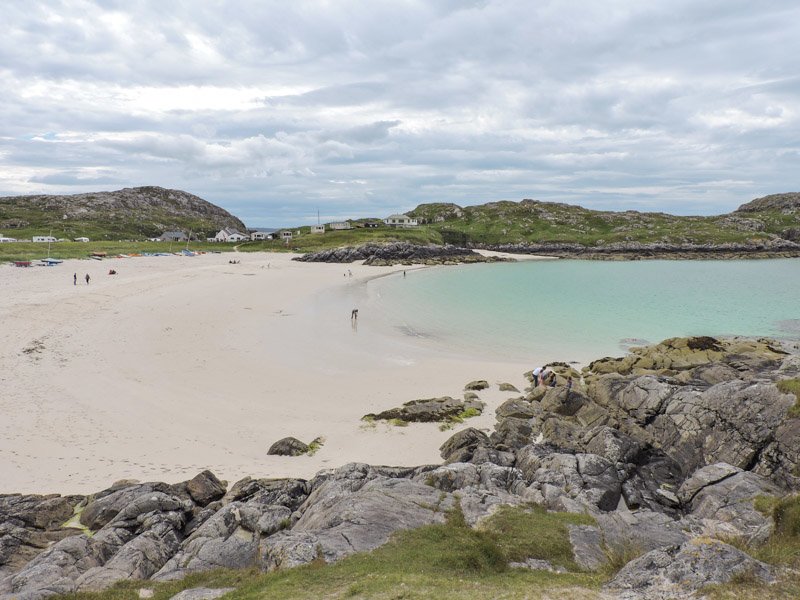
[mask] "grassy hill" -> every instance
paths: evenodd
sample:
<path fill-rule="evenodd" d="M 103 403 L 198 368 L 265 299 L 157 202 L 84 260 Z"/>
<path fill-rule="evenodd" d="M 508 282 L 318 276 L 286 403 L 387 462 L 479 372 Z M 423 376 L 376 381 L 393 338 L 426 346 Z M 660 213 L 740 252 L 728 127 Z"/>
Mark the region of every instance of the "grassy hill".
<path fill-rule="evenodd" d="M 503 201 L 464 207 L 449 203 L 424 203 L 406 214 L 418 219 L 420 226 L 412 229 L 397 229 L 384 226 L 365 228 L 365 219 L 351 221 L 352 229 L 312 234 L 309 227 L 291 227 L 295 235 L 288 245 L 282 240 L 243 243 L 238 246 L 243 251 L 270 250 L 308 252 L 372 242 L 405 241 L 422 244 L 451 244 L 480 246 L 574 244 L 592 251 L 619 246 L 635 247 L 640 243 L 678 246 L 691 244 L 721 247 L 725 245 L 784 247 L 800 242 L 800 192 L 766 196 L 744 204 L 732 213 L 715 216 L 676 216 L 658 212 L 623 211 L 619 212 L 590 210 L 581 206 L 525 199 L 520 202 Z M 57 258 L 85 256 L 91 251 L 100 250 L 116 253 L 168 250 L 134 241 L 156 236 L 166 230 L 192 231 L 205 237 L 227 225 L 245 231 L 245 224 L 225 210 L 185 192 L 154 187 L 142 187 L 102 193 L 67 196 L 29 196 L 0 198 L 0 233 L 20 239 L 53 233 L 54 237 L 70 239 L 84 235 L 94 241 L 90 244 L 63 243 L 53 244 L 51 255 Z M 42 258 L 41 244 L 0 244 L 0 261 Z M 214 250 L 231 250 L 233 245 L 216 243 Z"/>
<path fill-rule="evenodd" d="M 728 214 L 716 216 L 675 216 L 664 213 L 595 211 L 574 205 L 526 200 L 519 202 L 502 201 L 462 208 L 452 204 L 422 204 L 408 214 L 440 233 L 445 240 L 458 243 L 495 244 L 554 243 L 577 243 L 587 246 L 599 246 L 624 242 L 683 244 L 688 243 L 705 244 L 744 243 L 760 240 L 784 239 L 794 241 L 800 241 L 800 194 L 779 194 L 755 200 Z"/>

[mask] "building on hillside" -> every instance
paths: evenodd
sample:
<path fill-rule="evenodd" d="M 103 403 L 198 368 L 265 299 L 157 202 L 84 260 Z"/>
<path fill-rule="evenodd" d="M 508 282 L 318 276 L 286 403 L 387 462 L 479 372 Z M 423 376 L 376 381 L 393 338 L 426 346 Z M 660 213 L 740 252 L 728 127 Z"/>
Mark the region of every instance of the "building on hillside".
<path fill-rule="evenodd" d="M 261 241 L 265 240 L 270 239 L 270 233 L 263 231 L 255 231 L 250 233 L 250 239 L 253 241 Z"/>
<path fill-rule="evenodd" d="M 183 242 L 188 241 L 188 236 L 184 232 L 180 231 L 166 231 L 159 237 L 159 241 L 168 242 Z"/>
<path fill-rule="evenodd" d="M 403 214 L 394 214 L 384 219 L 384 223 L 389 226 L 394 227 L 403 228 L 414 227 L 418 226 L 418 221 L 407 216 Z"/>
<path fill-rule="evenodd" d="M 87 237 L 78 237 L 73 239 L 76 242 L 88 242 L 91 240 Z"/>
<path fill-rule="evenodd" d="M 6 237 L 1 233 L 0 234 L 0 243 L 16 242 L 17 240 L 16 238 Z"/>
<path fill-rule="evenodd" d="M 316 226 L 311 226 L 311 231 L 309 231 L 313 234 L 324 234 L 325 232 L 325 226 L 323 225 L 314 225 Z"/>
<path fill-rule="evenodd" d="M 32 239 L 33 242 L 42 243 L 58 242 L 56 238 L 52 236 L 33 236 Z"/>
<path fill-rule="evenodd" d="M 249 239 L 248 235 L 243 234 L 234 228 L 227 227 L 222 229 L 216 234 L 215 239 L 218 242 L 236 242 L 243 241 Z"/>
<path fill-rule="evenodd" d="M 280 231 L 280 237 L 282 240 L 286 240 L 287 242 L 291 240 L 293 236 L 292 232 L 288 230 L 284 230 Z"/>
<path fill-rule="evenodd" d="M 347 230 L 351 229 L 351 224 L 347 221 L 342 222 L 334 222 L 329 224 L 329 228 L 332 230 Z"/>

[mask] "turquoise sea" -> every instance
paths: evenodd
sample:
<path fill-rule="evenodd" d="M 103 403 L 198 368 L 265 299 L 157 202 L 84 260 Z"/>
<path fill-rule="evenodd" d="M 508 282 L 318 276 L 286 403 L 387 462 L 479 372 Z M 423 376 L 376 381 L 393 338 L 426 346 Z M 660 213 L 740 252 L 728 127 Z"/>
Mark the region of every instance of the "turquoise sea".
<path fill-rule="evenodd" d="M 584 361 L 608 355 L 621 355 L 629 346 L 656 342 L 669 337 L 692 335 L 737 335 L 800 339 L 800 259 L 727 261 L 640 261 L 618 262 L 555 260 L 471 265 L 415 270 L 375 279 L 367 283 L 367 306 L 389 326 L 444 350 L 504 358 L 545 357 L 549 360 Z"/>

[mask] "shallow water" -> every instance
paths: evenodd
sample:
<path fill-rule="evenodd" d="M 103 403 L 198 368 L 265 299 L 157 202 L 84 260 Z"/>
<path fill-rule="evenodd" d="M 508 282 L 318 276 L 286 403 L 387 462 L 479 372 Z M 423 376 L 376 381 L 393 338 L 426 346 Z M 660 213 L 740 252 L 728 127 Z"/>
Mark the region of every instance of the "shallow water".
<path fill-rule="evenodd" d="M 630 346 L 659 341 L 669 337 L 693 335 L 729 335 L 766 336 L 797 339 L 800 335 L 800 259 L 736 261 L 648 261 L 610 262 L 563 260 L 471 265 L 408 271 L 368 282 L 366 304 L 373 314 L 379 314 L 385 325 L 440 349 L 503 358 L 539 358 L 584 361 L 607 355 L 619 355 Z"/>

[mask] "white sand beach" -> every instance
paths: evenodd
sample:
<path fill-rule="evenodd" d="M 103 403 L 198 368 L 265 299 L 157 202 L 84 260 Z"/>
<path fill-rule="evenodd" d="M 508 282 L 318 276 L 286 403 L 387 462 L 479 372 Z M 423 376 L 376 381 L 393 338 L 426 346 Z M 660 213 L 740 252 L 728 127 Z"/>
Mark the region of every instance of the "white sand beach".
<path fill-rule="evenodd" d="M 311 476 L 320 469 L 358 460 L 375 464 L 410 465 L 439 462 L 438 446 L 461 427 L 492 428 L 496 406 L 514 394 L 498 391 L 497 384 L 506 381 L 523 389 L 523 373 L 540 357 L 524 357 L 525 363 L 501 363 L 443 353 L 380 323 L 378 316 L 361 311 L 355 329 L 351 322 L 346 292 L 381 274 L 389 274 L 404 268 L 292 262 L 290 254 L 235 254 L 67 261 L 52 268 L 0 268 L 0 493 L 91 493 L 122 479 L 178 482 L 207 469 L 231 483 L 243 477 Z M 450 431 L 440 431 L 437 424 L 367 425 L 360 420 L 365 413 L 380 411 L 413 399 L 445 395 L 460 397 L 468 380 L 486 379 L 493 385 L 480 396 L 488 404 L 485 413 Z M 267 450 L 273 442 L 290 434 L 306 442 L 324 436 L 324 446 L 313 456 L 289 457 L 267 456 Z"/>

